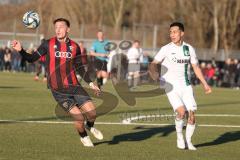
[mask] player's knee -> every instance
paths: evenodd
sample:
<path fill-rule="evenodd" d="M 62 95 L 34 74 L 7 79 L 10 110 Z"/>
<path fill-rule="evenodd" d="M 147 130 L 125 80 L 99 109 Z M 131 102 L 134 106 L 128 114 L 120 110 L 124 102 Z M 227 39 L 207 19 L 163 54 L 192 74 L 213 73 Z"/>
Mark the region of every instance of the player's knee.
<path fill-rule="evenodd" d="M 188 124 L 194 125 L 195 123 L 195 119 L 188 119 Z"/>
<path fill-rule="evenodd" d="M 87 119 L 92 121 L 96 119 L 96 114 L 90 114 Z"/>
<path fill-rule="evenodd" d="M 188 124 L 192 124 L 191 125 L 195 124 L 196 119 L 195 118 L 194 112 L 193 111 L 189 111 L 188 116 Z"/>
<path fill-rule="evenodd" d="M 184 119 L 185 117 L 185 112 L 177 112 L 176 115 L 176 119 Z"/>
<path fill-rule="evenodd" d="M 179 108 L 176 112 L 176 118 L 180 119 L 184 119 L 185 117 L 185 109 Z"/>
<path fill-rule="evenodd" d="M 91 121 L 96 119 L 97 115 L 96 114 L 96 110 L 91 110 L 93 111 L 89 111 L 85 114 L 87 118 L 87 120 L 90 120 Z"/>

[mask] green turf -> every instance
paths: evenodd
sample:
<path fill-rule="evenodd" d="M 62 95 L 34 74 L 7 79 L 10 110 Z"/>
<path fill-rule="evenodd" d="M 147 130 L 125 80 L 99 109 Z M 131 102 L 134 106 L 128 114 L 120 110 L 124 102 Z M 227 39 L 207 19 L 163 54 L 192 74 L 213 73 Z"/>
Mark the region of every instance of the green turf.
<path fill-rule="evenodd" d="M 47 124 L 25 123 L 0 123 L 0 160 L 11 160 L 15 159 L 22 160 L 44 159 L 57 160 L 94 159 L 104 160 L 121 159 L 147 159 L 186 160 L 199 159 L 210 160 L 214 159 L 223 160 L 238 160 L 240 156 L 239 150 L 240 146 L 240 128 L 206 127 L 198 127 L 193 138 L 193 143 L 197 145 L 198 149 L 197 151 L 180 150 L 176 149 L 176 135 L 173 126 L 154 126 L 132 125 L 110 125 L 98 124 L 97 126 L 104 134 L 104 140 L 98 141 L 92 138 L 96 148 L 84 148 L 81 144 L 72 124 Z M 56 103 L 53 98 L 45 83 L 33 81 L 33 75 L 21 73 L 0 73 L 0 120 L 14 120 L 63 121 L 56 118 L 55 111 Z M 98 117 L 97 122 L 121 122 L 122 118 L 139 115 L 168 114 L 172 114 L 172 110 L 167 100 L 166 96 L 153 94 L 146 98 L 136 98 L 136 105 L 129 106 L 123 99 L 118 96 L 120 91 L 116 91 L 110 82 L 104 88 L 104 101 L 100 98 L 93 98 L 98 107 L 103 103 L 107 105 L 99 110 L 104 110 L 112 111 L 107 114 Z M 206 96 L 203 92 L 202 88 L 199 86 L 194 88 L 198 107 L 197 113 L 202 114 L 231 114 L 240 115 L 240 91 L 228 89 L 214 88 L 213 94 Z M 236 125 L 240 126 L 240 117 L 197 117 L 197 124 Z M 151 119 L 133 121 L 138 123 L 157 124 L 164 123 L 173 124 L 173 118 L 168 119 L 160 118 L 155 120 Z M 156 88 L 156 86 L 141 86 L 139 90 L 150 90 Z M 124 93 L 125 98 L 131 98 L 134 96 Z M 110 106 L 115 103 L 118 104 L 114 107 Z"/>

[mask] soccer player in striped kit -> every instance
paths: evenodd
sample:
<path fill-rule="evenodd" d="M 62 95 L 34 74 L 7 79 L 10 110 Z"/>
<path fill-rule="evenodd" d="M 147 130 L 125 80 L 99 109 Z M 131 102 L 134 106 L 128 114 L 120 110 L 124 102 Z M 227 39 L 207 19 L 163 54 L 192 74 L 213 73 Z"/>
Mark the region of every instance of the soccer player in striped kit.
<path fill-rule="evenodd" d="M 40 58 L 41 56 L 46 55 L 46 64 L 47 72 L 48 86 L 51 90 L 53 96 L 60 106 L 67 112 L 71 115 L 74 120 L 75 126 L 80 136 L 80 139 L 84 146 L 90 147 L 94 146 L 86 131 L 85 127 L 99 140 L 103 139 L 102 133 L 94 127 L 94 122 L 96 118 L 96 113 L 95 106 L 92 101 L 90 97 L 77 80 L 75 71 L 77 71 L 82 77 L 97 94 L 99 94 L 100 90 L 90 79 L 87 72 L 85 72 L 84 68 L 81 61 L 81 52 L 79 47 L 77 43 L 68 38 L 68 34 L 70 30 L 70 23 L 67 19 L 61 18 L 57 18 L 53 23 L 55 28 L 55 32 L 56 36 L 47 40 L 39 46 L 39 48 L 32 54 L 27 53 L 22 47 L 20 42 L 16 40 L 12 40 L 12 45 L 13 49 L 17 50 L 22 56 L 25 59 L 29 62 L 34 62 Z M 84 121 L 87 121 L 85 126 Z"/>

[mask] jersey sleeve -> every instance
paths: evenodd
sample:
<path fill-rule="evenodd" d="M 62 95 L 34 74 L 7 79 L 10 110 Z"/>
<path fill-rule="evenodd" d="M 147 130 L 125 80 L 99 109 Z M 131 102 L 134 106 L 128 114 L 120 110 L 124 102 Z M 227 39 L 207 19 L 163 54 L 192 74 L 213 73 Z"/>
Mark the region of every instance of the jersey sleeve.
<path fill-rule="evenodd" d="M 90 50 L 94 52 L 96 51 L 96 44 L 97 43 L 93 42 L 91 47 Z"/>
<path fill-rule="evenodd" d="M 32 53 L 33 54 L 28 53 L 23 49 L 19 52 L 24 59 L 31 63 L 37 61 L 40 57 L 45 55 L 46 53 L 47 55 L 47 51 L 48 45 L 47 41 L 44 41 L 38 48 L 37 50 Z"/>
<path fill-rule="evenodd" d="M 90 78 L 88 71 L 85 71 L 84 66 L 82 62 L 82 58 L 83 54 L 82 56 L 81 51 L 79 47 L 80 46 L 77 46 L 76 51 L 76 58 L 75 56 L 74 63 L 75 69 L 80 75 L 84 80 L 84 81 L 88 83 L 92 82 L 92 80 Z"/>
<path fill-rule="evenodd" d="M 193 47 L 190 47 L 190 63 L 193 64 L 198 64 L 198 61 L 195 50 Z"/>
<path fill-rule="evenodd" d="M 154 58 L 154 60 L 159 61 L 157 62 L 161 62 L 165 59 L 166 55 L 166 52 L 163 46 L 158 52 Z"/>
<path fill-rule="evenodd" d="M 41 56 L 43 56 L 47 54 L 48 50 L 48 41 L 46 40 L 42 42 L 42 43 L 38 48 L 36 52 Z"/>

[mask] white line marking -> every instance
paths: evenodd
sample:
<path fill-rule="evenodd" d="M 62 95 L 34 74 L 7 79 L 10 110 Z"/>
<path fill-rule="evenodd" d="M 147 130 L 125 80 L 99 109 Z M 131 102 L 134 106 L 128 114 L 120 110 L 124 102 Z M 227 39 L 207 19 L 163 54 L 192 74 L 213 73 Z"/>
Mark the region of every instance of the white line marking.
<path fill-rule="evenodd" d="M 230 114 L 196 114 L 196 116 L 203 117 L 240 117 L 240 115 Z"/>
<path fill-rule="evenodd" d="M 7 123 L 27 123 L 44 124 L 73 124 L 73 122 L 67 121 L 26 121 L 10 120 L 0 120 L 0 122 Z M 172 125 L 172 126 L 175 124 L 165 123 L 161 124 L 157 123 L 156 124 L 150 123 L 129 123 L 125 124 L 127 123 L 113 122 L 97 122 L 94 124 L 107 125 L 136 125 L 140 126 L 138 125 L 147 126 L 167 126 Z M 240 125 L 222 125 L 206 124 L 198 124 L 198 126 L 203 127 L 210 127 L 227 128 L 240 128 Z"/>
<path fill-rule="evenodd" d="M 123 123 L 127 124 L 132 123 L 132 121 L 144 119 L 162 118 L 167 117 L 174 117 L 174 115 L 172 114 L 168 114 L 156 115 L 152 114 L 146 115 L 141 115 L 133 117 L 132 118 L 130 113 L 129 115 L 126 115 L 130 118 L 123 119 L 122 122 Z M 197 117 L 240 117 L 240 115 L 226 114 L 196 114 Z"/>

